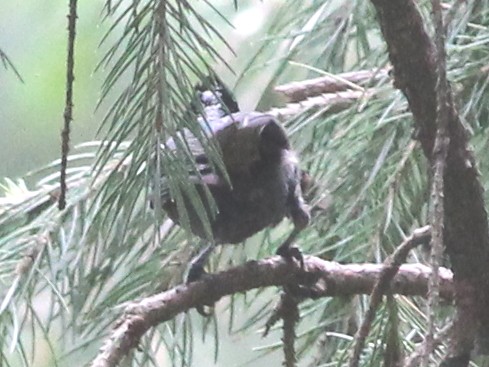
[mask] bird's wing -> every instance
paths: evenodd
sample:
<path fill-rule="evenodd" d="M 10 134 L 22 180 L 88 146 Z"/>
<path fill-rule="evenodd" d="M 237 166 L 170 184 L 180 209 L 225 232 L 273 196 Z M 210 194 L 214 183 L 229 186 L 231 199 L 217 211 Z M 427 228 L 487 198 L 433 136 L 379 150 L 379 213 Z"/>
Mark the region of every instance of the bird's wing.
<path fill-rule="evenodd" d="M 254 112 L 247 113 L 238 112 L 223 117 L 206 120 L 201 117 L 199 119 L 210 139 L 214 139 L 221 149 L 223 162 L 229 174 L 248 174 L 256 163 L 262 159 L 264 154 L 273 154 L 289 147 L 289 142 L 284 129 L 273 116 L 264 113 Z M 225 184 L 225 179 L 215 172 L 210 162 L 200 141 L 189 130 L 184 129 L 174 138 L 168 140 L 163 149 L 177 150 L 176 138 L 180 140 L 179 144 L 187 144 L 194 158 L 194 162 L 189 162 L 188 174 L 191 184 L 202 184 L 210 186 L 216 185 L 221 186 Z M 160 184 L 162 200 L 169 199 L 170 195 L 167 180 L 164 176 Z"/>

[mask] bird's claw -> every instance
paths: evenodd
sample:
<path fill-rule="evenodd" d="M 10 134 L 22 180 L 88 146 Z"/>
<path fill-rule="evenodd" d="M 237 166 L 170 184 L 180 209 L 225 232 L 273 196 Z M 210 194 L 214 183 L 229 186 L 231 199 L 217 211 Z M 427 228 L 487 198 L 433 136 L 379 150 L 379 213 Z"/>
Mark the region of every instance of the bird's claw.
<path fill-rule="evenodd" d="M 212 311 L 214 307 L 212 306 L 214 305 L 210 305 L 200 304 L 202 305 L 197 305 L 195 308 L 198 313 L 202 316 L 207 318 L 208 317 L 212 316 L 213 312 Z M 206 309 L 209 308 L 209 310 Z"/>
<path fill-rule="evenodd" d="M 319 292 L 310 285 L 298 284 L 290 284 L 286 286 L 284 286 L 284 291 L 290 294 L 295 298 L 300 300 L 309 298 L 312 299 L 316 299 L 320 297 L 320 292 Z"/>
<path fill-rule="evenodd" d="M 202 265 L 198 264 L 191 264 L 186 279 L 186 283 L 188 284 L 199 280 L 203 278 L 207 273 Z"/>
<path fill-rule="evenodd" d="M 295 298 L 300 299 L 310 298 L 315 299 L 319 297 L 320 292 L 317 291 L 313 286 L 316 280 L 308 279 L 311 277 L 305 277 L 302 281 L 300 280 L 296 283 L 291 283 L 284 286 L 284 290 Z M 304 260 L 304 256 L 302 252 L 298 246 L 291 245 L 290 241 L 286 241 L 283 245 L 280 246 L 276 252 L 276 254 L 281 256 L 288 261 L 296 260 L 299 264 L 301 270 L 305 270 Z"/>
<path fill-rule="evenodd" d="M 186 279 L 186 284 L 198 281 L 205 277 L 207 273 L 202 265 L 198 264 L 192 264 L 188 272 Z M 198 304 L 195 308 L 200 315 L 204 317 L 210 317 L 212 314 L 213 304 Z"/>
<path fill-rule="evenodd" d="M 291 245 L 285 245 L 287 246 L 281 245 L 276 252 L 276 254 L 281 256 L 287 260 L 290 261 L 294 260 L 294 259 L 298 261 L 301 269 L 304 269 L 304 257 L 302 252 L 299 247 L 294 245 L 290 246 Z"/>

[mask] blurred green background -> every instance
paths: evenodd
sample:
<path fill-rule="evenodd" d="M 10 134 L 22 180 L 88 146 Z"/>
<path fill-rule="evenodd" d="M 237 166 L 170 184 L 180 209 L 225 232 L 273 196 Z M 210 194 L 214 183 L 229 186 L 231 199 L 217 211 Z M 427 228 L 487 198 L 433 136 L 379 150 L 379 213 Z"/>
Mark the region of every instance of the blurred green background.
<path fill-rule="evenodd" d="M 0 47 L 10 57 L 25 82 L 21 83 L 11 71 L 0 68 L 0 154 L 3 158 L 0 167 L 0 176 L 17 177 L 45 164 L 58 157 L 60 150 L 60 133 L 63 121 L 66 48 L 66 22 L 67 7 L 65 2 L 49 0 L 41 1 L 4 2 L 0 8 Z M 73 144 L 92 139 L 101 114 L 94 114 L 94 107 L 98 97 L 98 91 L 103 75 L 92 73 L 100 55 L 97 48 L 102 32 L 100 20 L 101 1 L 80 1 L 78 28 L 78 36 L 76 42 L 76 59 L 75 104 L 72 140 Z"/>

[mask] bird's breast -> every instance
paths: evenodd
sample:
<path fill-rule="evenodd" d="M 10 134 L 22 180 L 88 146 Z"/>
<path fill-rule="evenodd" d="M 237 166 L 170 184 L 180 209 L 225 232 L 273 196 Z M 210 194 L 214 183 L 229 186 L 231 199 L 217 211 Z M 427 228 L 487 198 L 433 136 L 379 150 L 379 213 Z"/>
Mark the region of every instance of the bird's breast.
<path fill-rule="evenodd" d="M 289 165 L 284 165 L 282 161 L 271 163 L 265 163 L 261 162 L 255 166 L 248 172 L 228 172 L 232 183 L 232 188 L 228 190 L 214 190 L 213 195 L 219 211 L 213 223 L 214 233 L 216 242 L 223 243 L 238 243 L 242 241 L 265 228 L 277 225 L 287 215 L 287 200 L 289 193 L 289 180 L 293 167 Z"/>

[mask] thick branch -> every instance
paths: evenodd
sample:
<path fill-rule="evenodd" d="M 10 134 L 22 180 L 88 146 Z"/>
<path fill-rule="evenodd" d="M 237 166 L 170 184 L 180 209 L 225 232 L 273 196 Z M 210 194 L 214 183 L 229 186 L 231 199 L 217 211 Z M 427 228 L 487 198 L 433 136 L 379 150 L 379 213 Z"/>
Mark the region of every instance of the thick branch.
<path fill-rule="evenodd" d="M 448 84 L 446 66 L 445 33 L 440 0 L 432 0 L 432 7 L 433 19 L 435 26 L 435 36 L 437 68 L 437 81 L 436 88 L 437 106 L 436 123 L 437 129 L 434 146 L 432 171 L 433 173 L 431 218 L 432 234 L 430 264 L 432 268 L 432 275 L 430 279 L 429 287 L 427 315 L 428 317 L 428 323 L 424 341 L 425 345 L 425 353 L 423 357 L 421 366 L 425 367 L 429 365 L 429 357 L 433 350 L 434 338 L 436 326 L 436 307 L 438 307 L 438 270 L 442 260 L 444 249 L 443 232 L 444 218 L 444 177 L 446 166 L 446 162 L 450 138 L 448 132 L 449 116 L 450 118 L 451 91 Z"/>
<path fill-rule="evenodd" d="M 280 255 L 258 261 L 251 261 L 241 266 L 208 276 L 202 280 L 188 285 L 182 285 L 167 291 L 130 304 L 110 336 L 91 365 L 93 367 L 115 367 L 127 353 L 138 345 L 140 339 L 149 329 L 182 313 L 198 305 L 219 300 L 221 297 L 254 289 L 271 286 L 283 286 L 292 282 L 308 283 L 315 281 L 315 287 L 321 290 L 319 296 L 329 296 L 367 294 L 371 292 L 383 268 L 383 264 L 352 264 L 344 265 L 333 262 L 325 261 L 313 256 L 306 256 L 304 260 L 305 271 L 299 269 L 294 263 L 285 261 Z M 398 273 L 391 282 L 389 292 L 410 295 L 426 296 L 430 271 L 429 267 L 419 264 L 401 265 Z M 451 272 L 447 269 L 441 268 L 440 273 L 441 282 L 440 287 L 441 296 L 450 300 L 453 293 Z"/>
<path fill-rule="evenodd" d="M 454 336 L 450 351 L 453 356 L 464 355 L 471 350 L 473 334 L 470 330 L 479 330 L 481 337 L 479 341 L 485 349 L 489 350 L 489 280 L 489 231 L 483 197 L 483 189 L 479 181 L 474 157 L 468 146 L 466 132 L 451 101 L 448 103 L 448 126 L 450 141 L 444 176 L 444 243 L 452 265 L 455 276 L 457 315 L 454 321 Z M 371 0 L 377 11 L 383 35 L 387 43 L 389 55 L 394 71 L 395 85 L 403 91 L 407 98 L 416 123 L 417 134 L 425 154 L 432 164 L 436 129 L 436 67 L 434 46 L 424 27 L 423 20 L 413 0 Z"/>

